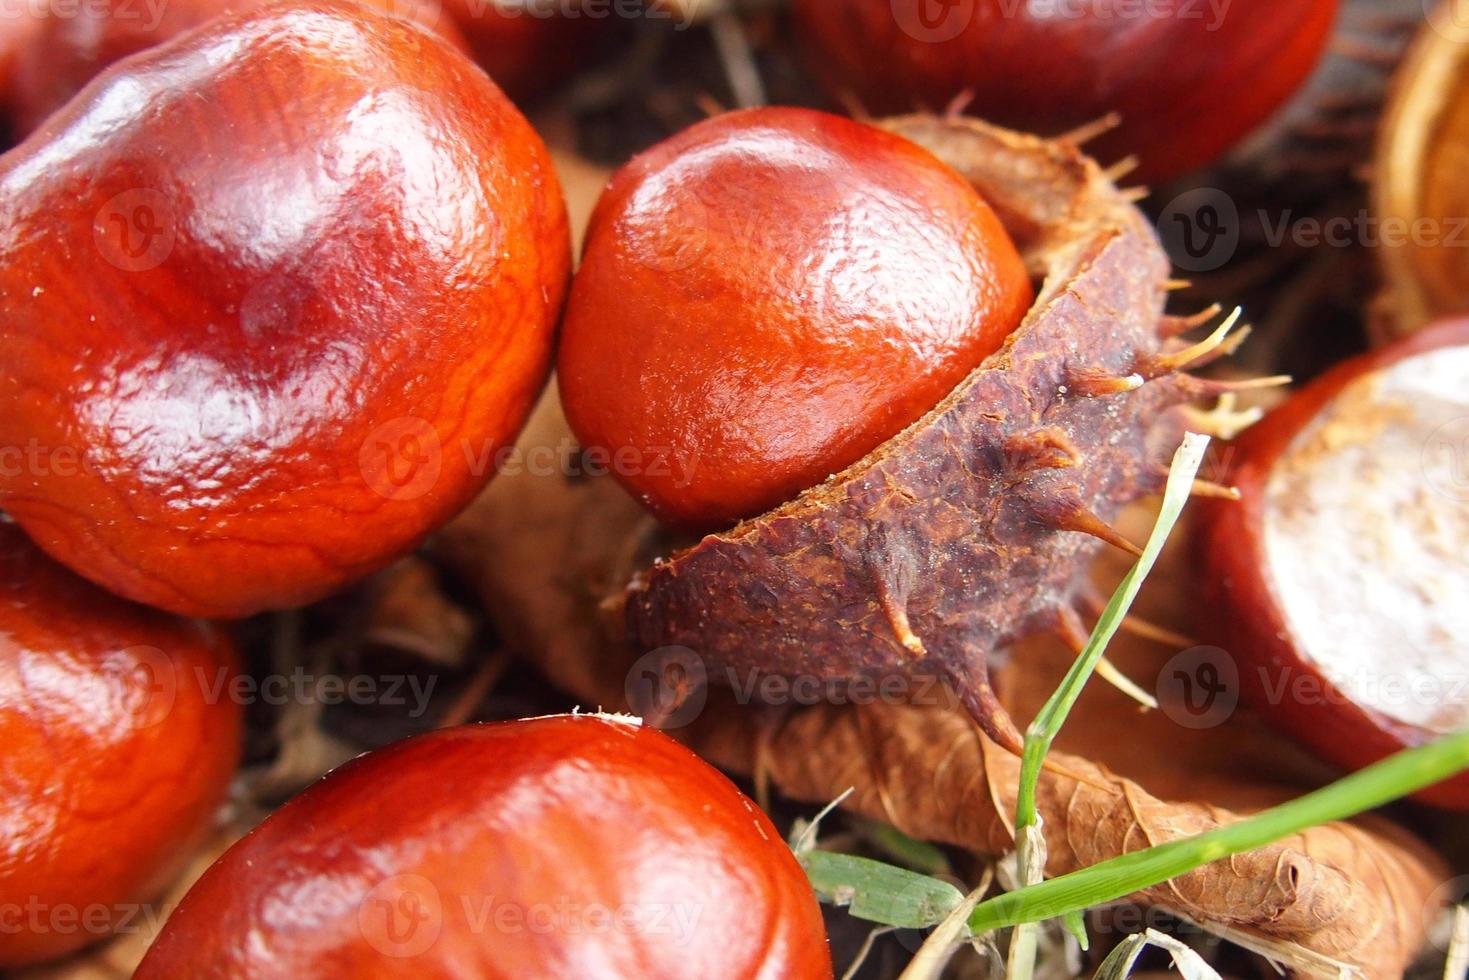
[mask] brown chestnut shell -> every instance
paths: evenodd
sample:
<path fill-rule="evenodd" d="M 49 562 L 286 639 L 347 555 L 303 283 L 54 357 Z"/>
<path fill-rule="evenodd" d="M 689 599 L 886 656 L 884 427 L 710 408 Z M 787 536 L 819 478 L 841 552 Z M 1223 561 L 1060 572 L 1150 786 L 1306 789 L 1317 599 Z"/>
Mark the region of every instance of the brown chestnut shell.
<path fill-rule="evenodd" d="M 1465 259 L 1469 236 L 1469 190 L 1463 175 L 1463 161 L 1469 139 L 1469 27 L 1454 4 L 1445 3 L 1433 8 L 1392 80 L 1391 93 L 1377 128 L 1377 143 L 1370 171 L 1373 210 L 1380 221 L 1381 247 L 1375 250 L 1385 285 L 1371 325 L 1377 341 L 1385 343 L 1436 322 L 1439 317 L 1469 313 L 1469 265 Z"/>

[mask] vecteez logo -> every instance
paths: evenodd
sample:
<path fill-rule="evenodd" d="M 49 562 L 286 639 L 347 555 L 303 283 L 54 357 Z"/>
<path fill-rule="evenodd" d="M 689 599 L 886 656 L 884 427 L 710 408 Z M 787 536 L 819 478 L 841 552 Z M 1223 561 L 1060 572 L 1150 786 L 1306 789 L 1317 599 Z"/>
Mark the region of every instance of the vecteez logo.
<path fill-rule="evenodd" d="M 1429 944 L 1441 952 L 1448 952 L 1454 943 L 1453 912 L 1445 913 L 1469 902 L 1469 875 L 1462 875 L 1440 883 L 1430 894 L 1422 909 L 1422 924 Z"/>
<path fill-rule="evenodd" d="M 1469 416 L 1451 420 L 1438 427 L 1424 443 L 1421 456 L 1421 464 L 1426 482 L 1433 491 L 1451 500 L 1469 502 Z"/>
<path fill-rule="evenodd" d="M 443 903 L 438 890 L 432 881 L 420 875 L 405 874 L 392 876 L 381 881 L 368 892 L 358 907 L 358 925 L 363 937 L 373 949 L 385 956 L 398 959 L 415 957 L 426 952 L 437 942 L 443 927 Z"/>
<path fill-rule="evenodd" d="M 1239 246 L 1241 235 L 1241 221 L 1237 206 L 1229 195 L 1217 188 L 1203 187 L 1185 192 L 1168 203 L 1159 216 L 1157 231 L 1173 264 L 1179 268 L 1191 272 L 1206 272 L 1220 269 L 1233 257 Z"/>
<path fill-rule="evenodd" d="M 695 720 L 703 710 L 707 702 L 708 673 L 703 659 L 692 650 L 681 646 L 669 646 L 656 649 L 638 658 L 626 674 L 624 692 L 628 706 L 650 726 L 665 730 L 681 728 Z"/>
<path fill-rule="evenodd" d="M 129 272 L 144 272 L 158 267 L 170 256 L 176 241 L 176 222 L 169 200 L 160 192 L 150 188 L 138 188 L 119 193 L 108 200 L 97 213 L 93 226 L 94 243 L 104 259 L 117 268 Z"/>
<path fill-rule="evenodd" d="M 407 501 L 417 499 L 428 493 L 438 481 L 442 468 L 443 446 L 432 424 L 422 418 L 404 417 L 389 421 L 373 430 L 363 442 L 359 451 L 359 468 L 365 482 L 376 494 L 393 501 Z"/>
<path fill-rule="evenodd" d="M 140 729 L 151 728 L 164 722 L 171 714 L 177 701 L 179 690 L 179 679 L 173 659 L 161 649 L 147 645 L 136 645 L 121 650 L 119 660 L 127 665 L 126 685 L 122 693 L 129 705 L 128 715 L 137 720 L 133 723 Z M 98 678 L 94 681 L 101 686 L 113 683 L 110 679 Z"/>
<path fill-rule="evenodd" d="M 895 21 L 903 32 L 915 40 L 927 43 L 941 43 L 955 39 L 969 26 L 975 15 L 977 0 L 891 0 L 891 8 Z"/>
<path fill-rule="evenodd" d="M 422 27 L 430 29 L 436 28 L 444 17 L 440 0 L 387 0 L 386 8 L 394 16 L 417 24 Z"/>
<path fill-rule="evenodd" d="M 1155 694 L 1161 710 L 1174 723 L 1188 729 L 1204 729 L 1217 727 L 1229 719 L 1238 707 L 1241 688 L 1238 664 L 1227 651 L 1215 646 L 1198 646 L 1177 654 L 1166 663 L 1158 675 Z"/>
<path fill-rule="evenodd" d="M 1469 41 L 1469 0 L 1422 0 L 1422 8 L 1425 20 L 1431 29 L 1446 39 L 1457 42 Z"/>

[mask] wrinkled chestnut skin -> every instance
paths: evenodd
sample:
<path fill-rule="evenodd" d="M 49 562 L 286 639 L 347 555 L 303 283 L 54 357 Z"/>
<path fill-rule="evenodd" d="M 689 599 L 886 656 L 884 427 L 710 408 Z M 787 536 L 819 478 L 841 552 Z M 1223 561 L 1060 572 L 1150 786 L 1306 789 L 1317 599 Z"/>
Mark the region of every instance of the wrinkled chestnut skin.
<path fill-rule="evenodd" d="M 980 0 L 947 4 L 926 0 L 794 0 L 794 16 L 800 40 L 814 69 L 835 94 L 855 94 L 870 112 L 905 112 L 921 106 L 940 109 L 964 92 L 974 96 L 966 110 L 991 121 L 1031 131 L 1060 133 L 1115 111 L 1122 115 L 1121 127 L 1088 149 L 1101 160 L 1137 153 L 1140 158 L 1139 180 L 1154 181 L 1190 172 L 1214 160 L 1265 119 L 1294 92 L 1315 65 L 1334 21 L 1338 0 L 1234 0 L 1217 16 L 1217 5 L 1189 0 L 1131 5 L 1101 1 L 1061 4 L 1062 14 L 1034 14 L 1013 0 Z"/>
<path fill-rule="evenodd" d="M 34 36 L 17 55 L 11 98 L 16 131 L 26 134 L 77 93 L 102 70 L 120 59 L 162 43 L 222 15 L 260 9 L 273 0 L 169 0 L 151 5 L 143 0 L 113 0 L 100 4 L 81 4 L 61 15 L 54 4 L 47 7 Z M 372 7 L 410 19 L 438 33 L 463 51 L 469 51 L 463 37 L 432 0 L 357 0 Z"/>
<path fill-rule="evenodd" d="M 216 862 L 185 896 L 135 975 L 135 980 L 205 977 L 419 978 L 628 977 L 830 978 L 830 960 L 819 909 L 801 868 L 768 819 L 722 775 L 665 735 L 626 721 L 593 716 L 563 716 L 445 730 L 400 742 L 349 763 L 286 804 Z"/>
<path fill-rule="evenodd" d="M 560 189 L 544 146 L 515 108 L 465 57 L 413 25 L 354 5 L 285 6 L 218 22 L 114 66 L 0 162 L 0 446 L 20 448 L 26 464 L 0 470 L 0 506 L 62 562 L 124 596 L 189 615 L 232 617 L 309 602 L 391 561 L 463 507 L 492 474 L 493 455 L 512 440 L 546 378 L 556 321 L 569 273 L 569 236 Z"/>
<path fill-rule="evenodd" d="M 558 380 L 568 420 L 584 446 L 610 452 L 613 473 L 663 521 L 696 529 L 716 528 L 768 510 L 852 463 L 931 409 L 1015 328 L 1034 297 L 1025 267 L 998 218 L 968 183 L 919 146 L 870 126 L 810 110 L 778 108 L 731 113 L 700 123 L 633 160 L 614 177 L 592 217 L 582 265 L 575 278 L 558 356 Z"/>
<path fill-rule="evenodd" d="M 1269 493 L 1271 481 L 1286 461 L 1303 452 L 1298 437 L 1353 384 L 1379 374 L 1402 360 L 1438 350 L 1469 347 L 1469 320 L 1447 321 L 1388 347 L 1345 362 L 1298 392 L 1227 447 L 1231 481 L 1243 496 L 1239 502 L 1200 500 L 1200 533 L 1197 540 L 1204 590 L 1216 641 L 1238 662 L 1241 692 L 1269 722 L 1325 758 L 1348 769 L 1358 769 L 1402 749 L 1432 740 L 1438 734 L 1357 700 L 1330 677 L 1331 662 L 1347 645 L 1341 634 L 1360 615 L 1393 623 L 1396 616 L 1424 616 L 1436 621 L 1456 659 L 1437 663 L 1441 679 L 1456 691 L 1467 667 L 1460 645 L 1464 610 L 1434 604 L 1432 587 L 1402 548 L 1379 549 L 1375 554 L 1390 565 L 1390 578 L 1421 595 L 1421 608 L 1410 608 L 1361 578 L 1365 571 L 1336 558 L 1328 540 L 1297 536 L 1288 541 L 1293 552 L 1317 563 L 1333 585 L 1319 590 L 1322 604 L 1335 607 L 1335 614 L 1314 616 L 1312 621 L 1337 633 L 1337 642 L 1309 642 L 1293 627 L 1279 569 L 1272 556 L 1267 520 L 1280 514 L 1281 496 Z M 1419 794 L 1427 802 L 1460 810 L 1469 809 L 1469 777 L 1466 773 Z M 1399 647 L 1384 643 L 1373 666 L 1387 675 L 1426 654 L 1410 647 L 1407 631 L 1395 626 Z M 1396 519 L 1384 519 L 1366 527 L 1343 517 L 1329 521 L 1327 537 L 1366 538 L 1391 532 Z M 1399 486 L 1424 487 L 1426 464 L 1415 458 L 1410 466 L 1385 466 L 1386 479 Z M 1374 494 L 1373 476 L 1360 470 L 1349 486 L 1352 495 Z M 1464 541 L 1441 529 L 1439 544 L 1462 558 Z M 1337 429 L 1326 439 L 1332 453 L 1356 434 Z M 1427 450 L 1434 434 L 1424 431 L 1408 441 Z M 1338 481 L 1338 475 L 1305 472 L 1301 479 Z M 1388 426 L 1400 423 L 1384 410 L 1371 423 Z M 1312 506 L 1311 501 L 1294 497 L 1291 508 Z M 1468 709 L 1460 703 L 1455 710 L 1461 718 Z"/>
<path fill-rule="evenodd" d="M 616 25 L 607 14 L 608 8 L 596 8 L 602 16 L 589 16 L 566 5 L 570 0 L 514 0 L 527 10 L 521 11 L 501 0 L 442 0 L 444 10 L 468 39 L 477 61 L 498 84 L 517 100 L 531 100 L 546 93 L 586 63 L 588 58 L 604 47 L 615 34 Z"/>
<path fill-rule="evenodd" d="M 152 901 L 175 874 L 223 800 L 239 756 L 242 721 L 240 704 L 217 693 L 227 691 L 236 666 L 232 649 L 214 628 L 125 602 L 72 575 L 36 550 L 13 525 L 0 524 L 0 835 L 0 968 L 12 968 L 60 956 L 98 939 L 125 921 L 141 924 L 124 906 Z"/>

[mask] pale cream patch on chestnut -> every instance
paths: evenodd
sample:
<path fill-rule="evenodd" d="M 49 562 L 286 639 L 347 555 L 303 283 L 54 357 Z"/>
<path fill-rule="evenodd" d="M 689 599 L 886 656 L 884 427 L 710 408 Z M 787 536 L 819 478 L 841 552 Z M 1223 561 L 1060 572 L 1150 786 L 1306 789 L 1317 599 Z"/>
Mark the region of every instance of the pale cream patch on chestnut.
<path fill-rule="evenodd" d="M 1469 346 L 1428 351 L 1352 381 L 1298 434 L 1276 464 L 1266 487 L 1263 528 L 1265 566 L 1296 647 L 1351 701 L 1401 722 L 1444 733 L 1469 725 L 1469 481 L 1455 484 L 1451 467 L 1469 468 L 1469 458 L 1444 459 L 1442 453 L 1469 453 Z M 1331 692 L 1294 692 L 1277 678 L 1265 678 L 1278 697 L 1332 697 Z M 1442 443 L 1447 431 L 1457 442 Z"/>

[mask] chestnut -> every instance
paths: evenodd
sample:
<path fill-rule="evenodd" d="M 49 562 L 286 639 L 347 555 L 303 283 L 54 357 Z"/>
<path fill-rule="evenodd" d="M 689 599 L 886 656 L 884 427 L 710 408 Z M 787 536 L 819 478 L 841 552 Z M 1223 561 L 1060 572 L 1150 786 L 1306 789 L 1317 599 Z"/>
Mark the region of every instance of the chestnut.
<path fill-rule="evenodd" d="M 478 62 L 503 89 L 517 100 L 530 100 L 545 94 L 585 64 L 589 55 L 606 45 L 613 34 L 605 5 L 600 11 L 572 0 L 442 0 L 444 11 L 466 36 Z"/>
<path fill-rule="evenodd" d="M 1463 381 L 1469 374 L 1469 320 L 1438 324 L 1395 344 L 1340 365 L 1298 392 L 1229 447 L 1230 479 L 1243 498 L 1239 502 L 1205 501 L 1200 545 L 1206 590 L 1219 615 L 1219 642 L 1238 663 L 1242 693 L 1264 716 L 1290 735 L 1335 764 L 1354 769 L 1469 724 L 1469 660 L 1462 651 L 1469 597 L 1469 564 L 1464 545 L 1469 525 L 1469 401 Z M 1423 793 L 1423 799 L 1458 809 L 1469 809 L 1469 776 L 1460 776 Z"/>
<path fill-rule="evenodd" d="M 223 855 L 187 893 L 140 965 L 134 980 L 203 976 L 519 978 L 557 976 L 830 978 L 831 966 L 819 908 L 803 871 L 768 819 L 729 780 L 675 741 L 628 718 L 575 715 L 447 729 L 391 745 L 346 764 L 286 804 Z"/>
<path fill-rule="evenodd" d="M 28 40 L 16 53 L 10 98 L 16 130 L 26 134 L 71 98 L 104 68 L 123 58 L 156 45 L 225 14 L 260 8 L 272 0 L 170 0 L 154 8 L 142 3 L 82 4 L 63 13 L 54 6 L 47 6 Z M 467 53 L 466 42 L 433 0 L 357 0 L 380 10 L 402 16 L 436 32 Z"/>
<path fill-rule="evenodd" d="M 632 464 L 611 467 L 628 489 L 668 523 L 704 531 L 764 512 L 838 472 L 929 411 L 1009 335 L 1029 307 L 1034 293 L 1023 262 L 995 213 L 963 177 L 913 142 L 871 126 L 804 109 L 770 108 L 729 113 L 697 124 L 634 159 L 612 178 L 591 219 L 581 266 L 574 280 L 558 355 L 558 380 L 567 418 L 582 444 Z"/>
<path fill-rule="evenodd" d="M 464 506 L 492 475 L 492 460 L 514 437 L 545 382 L 571 260 L 566 212 L 547 149 L 510 101 L 464 55 L 414 25 L 355 4 L 322 3 L 276 6 L 219 20 L 113 66 L 0 163 L 0 445 L 22 454 L 25 464 L 0 469 L 0 506 L 61 562 L 124 596 L 192 616 L 233 617 L 310 602 L 392 561 Z"/>
<path fill-rule="evenodd" d="M 1187 173 L 1213 161 L 1263 121 L 1295 91 L 1316 64 L 1334 21 L 1339 0 L 1231 0 L 1227 3 L 1196 2 L 1027 4 L 1009 0 L 974 0 L 945 4 L 919 0 L 795 0 L 793 14 L 800 42 L 817 74 L 836 95 L 855 95 L 870 112 L 904 112 L 922 106 L 936 109 L 963 95 L 973 96 L 969 109 L 988 120 L 1052 134 L 1082 126 L 1112 112 L 1121 113 L 1121 126 L 1096 144 L 1101 157 L 1137 154 L 1143 180 L 1159 180 Z"/>
<path fill-rule="evenodd" d="M 638 655 L 678 645 L 698 653 L 711 680 L 763 674 L 835 684 L 907 680 L 909 692 L 942 678 L 996 743 L 1018 752 L 1022 737 L 988 682 L 994 652 L 1034 632 L 1053 632 L 1079 647 L 1088 634 L 1077 608 L 1086 600 L 1087 566 L 1104 542 L 1137 554 L 1137 546 L 1110 524 L 1124 503 L 1160 491 L 1185 429 L 1211 424 L 1188 404 L 1233 388 L 1190 371 L 1237 348 L 1236 313 L 1195 343 L 1182 337 L 1216 318 L 1217 309 L 1186 317 L 1163 312 L 1173 277 L 1158 237 L 1136 202 L 1070 140 L 1046 140 L 961 116 L 915 115 L 877 121 L 874 126 L 932 152 L 992 205 L 1039 287 L 1033 303 L 1003 341 L 948 391 L 913 367 L 900 328 L 892 345 L 851 373 L 882 401 L 916 387 L 927 394 L 921 416 L 859 459 L 774 508 L 693 541 L 646 528 L 626 588 L 608 605 Z M 944 227 L 895 211 L 919 200 L 871 188 L 854 215 L 835 214 L 803 243 L 807 249 L 772 266 L 803 288 L 790 291 L 789 309 L 836 310 L 830 338 L 866 334 L 896 305 L 897 321 L 922 325 L 932 297 L 962 296 L 962 271 L 941 235 L 917 235 L 923 246 L 885 231 L 911 222 L 928 233 Z M 627 206 L 623 249 L 663 269 L 687 264 L 686 271 L 627 279 L 626 293 L 673 298 L 665 309 L 646 303 L 652 322 L 675 319 L 682 333 L 716 346 L 744 310 L 724 300 L 724 270 L 698 258 L 706 251 L 733 266 L 740 254 L 717 223 L 713 237 L 700 236 L 702 197 L 679 195 L 688 184 L 667 181 Z M 664 329 L 644 358 L 661 369 L 628 378 L 651 403 L 702 406 L 737 439 L 782 429 L 782 415 L 759 402 L 724 404 L 723 360 L 705 355 L 705 373 L 680 373 L 680 363 L 700 342 Z M 785 193 L 783 181 L 739 181 L 734 166 L 726 184 L 748 191 L 748 212 L 765 222 L 735 226 L 744 240 L 775 239 L 770 213 L 796 224 L 799 202 L 830 200 L 809 189 L 782 213 L 764 200 Z M 830 375 L 819 345 L 773 345 L 767 353 L 754 369 L 808 370 L 789 391 Z M 571 310 L 560 364 L 575 363 L 579 316 L 596 323 L 599 309 Z M 572 305 L 579 305 L 607 219 L 597 216 Z M 576 426 L 585 373 L 562 376 L 567 415 Z M 784 281 L 757 268 L 739 286 L 753 294 Z M 636 453 L 613 455 L 613 468 L 665 465 Z M 702 457 L 674 458 L 680 477 L 698 477 Z M 778 338 L 787 322 L 774 306 L 764 333 Z M 599 287 L 613 313 L 637 302 Z M 639 336 L 612 315 L 606 323 L 632 346 Z M 894 282 L 880 271 L 890 263 L 913 280 Z M 840 427 L 817 403 L 809 418 Z M 844 186 L 850 175 L 837 168 L 826 185 Z M 780 140 L 749 142 L 747 157 Z M 686 153 L 685 168 L 698 172 L 701 156 Z M 821 172 L 819 155 L 795 168 Z M 836 406 L 860 414 L 864 404 L 845 400 Z M 639 354 L 609 353 L 613 365 Z M 665 392 L 667 380 L 688 382 Z"/>
<path fill-rule="evenodd" d="M 154 900 L 189 856 L 191 846 L 207 831 L 238 763 L 243 713 L 237 702 L 210 693 L 228 691 L 236 665 L 231 645 L 215 628 L 128 603 L 69 573 L 36 550 L 12 524 L 0 524 L 0 780 L 0 969 L 14 968 L 61 956 L 142 918 L 137 905 Z"/>
<path fill-rule="evenodd" d="M 13 96 L 13 86 L 17 63 L 25 49 L 33 43 L 43 21 L 27 4 L 15 9 L 0 10 L 0 105 L 7 104 Z"/>

